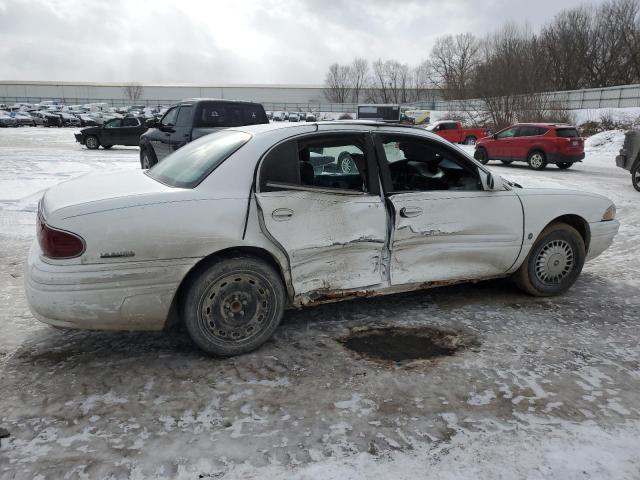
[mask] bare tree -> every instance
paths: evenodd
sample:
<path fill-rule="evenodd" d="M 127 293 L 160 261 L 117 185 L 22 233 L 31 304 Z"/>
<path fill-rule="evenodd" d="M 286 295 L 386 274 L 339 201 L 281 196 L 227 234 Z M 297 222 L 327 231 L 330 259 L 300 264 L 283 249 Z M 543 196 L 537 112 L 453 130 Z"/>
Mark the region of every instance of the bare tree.
<path fill-rule="evenodd" d="M 350 80 L 352 92 L 352 97 L 354 102 L 359 103 L 361 95 L 366 85 L 369 72 L 369 68 L 368 61 L 363 58 L 355 58 L 352 63 L 350 69 L 351 78 Z"/>
<path fill-rule="evenodd" d="M 330 66 L 325 79 L 325 95 L 330 102 L 339 103 L 347 103 L 351 89 L 351 84 L 350 80 L 351 76 L 351 67 L 346 65 L 340 65 L 335 63 Z"/>
<path fill-rule="evenodd" d="M 142 98 L 144 92 L 144 88 L 140 83 L 136 82 L 130 82 L 123 87 L 123 91 L 125 98 L 133 102 L 135 102 Z"/>
<path fill-rule="evenodd" d="M 438 38 L 431 51 L 430 60 L 431 81 L 437 85 L 446 99 L 462 99 L 468 96 L 475 71 L 480 62 L 480 43 L 474 35 L 467 33 L 454 36 L 448 35 Z"/>

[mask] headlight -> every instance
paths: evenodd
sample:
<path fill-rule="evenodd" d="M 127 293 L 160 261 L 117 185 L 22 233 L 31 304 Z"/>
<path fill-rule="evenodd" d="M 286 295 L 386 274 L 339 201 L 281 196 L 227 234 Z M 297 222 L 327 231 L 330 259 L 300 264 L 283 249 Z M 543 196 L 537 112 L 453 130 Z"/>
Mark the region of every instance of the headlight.
<path fill-rule="evenodd" d="M 602 221 L 609 221 L 615 219 L 616 213 L 616 209 L 615 205 L 612 204 L 612 205 L 608 207 L 606 211 L 604 213 L 602 219 Z"/>

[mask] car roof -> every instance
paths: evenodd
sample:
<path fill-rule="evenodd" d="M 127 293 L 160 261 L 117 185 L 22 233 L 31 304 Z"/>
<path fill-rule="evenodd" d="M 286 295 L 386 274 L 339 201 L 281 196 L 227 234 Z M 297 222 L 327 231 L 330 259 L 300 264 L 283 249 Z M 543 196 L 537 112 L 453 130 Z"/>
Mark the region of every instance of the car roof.
<path fill-rule="evenodd" d="M 258 105 L 263 106 L 259 102 L 255 102 L 235 100 L 224 99 L 208 98 L 188 98 L 180 101 L 171 106 L 179 105 L 190 104 L 202 102 L 211 102 L 233 104 Z"/>
<path fill-rule="evenodd" d="M 385 122 L 365 120 L 335 120 L 331 121 L 301 122 L 290 123 L 288 122 L 281 122 L 232 127 L 228 128 L 232 130 L 242 131 L 256 135 L 258 134 L 280 130 L 291 129 L 297 129 L 303 132 L 308 131 L 308 127 L 315 127 L 315 131 L 319 131 L 322 127 L 362 127 L 358 130 L 367 130 L 363 127 L 384 128 L 401 128 L 409 131 L 419 132 L 422 134 L 426 133 L 433 135 L 425 129 L 418 126 L 396 123 Z"/>
<path fill-rule="evenodd" d="M 571 128 L 575 128 L 574 126 L 564 123 L 553 123 L 534 122 L 526 123 L 519 123 L 513 126 L 529 126 L 550 127 L 548 128 L 554 127 Z"/>

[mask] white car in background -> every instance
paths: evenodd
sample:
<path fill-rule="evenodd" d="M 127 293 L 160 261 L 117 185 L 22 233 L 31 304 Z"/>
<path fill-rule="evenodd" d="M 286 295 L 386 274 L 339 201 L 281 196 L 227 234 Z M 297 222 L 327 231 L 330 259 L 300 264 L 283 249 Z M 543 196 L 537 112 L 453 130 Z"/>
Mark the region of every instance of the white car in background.
<path fill-rule="evenodd" d="M 367 122 L 336 122 L 259 125 L 226 129 L 191 142 L 146 171 L 136 170 L 77 178 L 48 189 L 39 204 L 37 238 L 30 251 L 25 278 L 28 303 L 36 318 L 56 326 L 92 329 L 159 330 L 173 322 L 182 321 L 196 344 L 211 355 L 235 355 L 255 349 L 269 338 L 280 323 L 285 308 L 426 288 L 445 284 L 510 276 L 523 291 L 536 296 L 560 295 L 575 283 L 585 262 L 597 256 L 610 245 L 619 227 L 612 201 L 600 195 L 570 190 L 524 189 L 503 180 L 460 149 L 422 129 Z M 311 157 L 327 156 L 348 150 L 356 169 L 347 173 L 311 166 Z"/>

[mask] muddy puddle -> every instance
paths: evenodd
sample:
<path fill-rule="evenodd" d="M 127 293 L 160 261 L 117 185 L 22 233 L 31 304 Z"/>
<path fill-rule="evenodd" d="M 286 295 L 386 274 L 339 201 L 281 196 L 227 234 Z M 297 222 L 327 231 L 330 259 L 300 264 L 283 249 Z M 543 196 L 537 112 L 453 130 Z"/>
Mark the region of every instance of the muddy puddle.
<path fill-rule="evenodd" d="M 374 360 L 400 362 L 439 358 L 453 355 L 462 350 L 475 346 L 479 346 L 478 340 L 473 336 L 463 332 L 441 329 L 433 327 L 408 328 L 402 327 L 377 327 L 369 328 L 355 329 L 347 336 L 339 340 L 347 349 Z"/>

